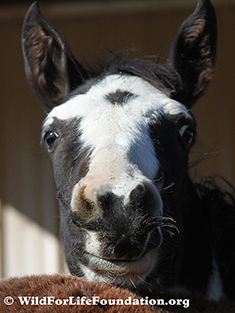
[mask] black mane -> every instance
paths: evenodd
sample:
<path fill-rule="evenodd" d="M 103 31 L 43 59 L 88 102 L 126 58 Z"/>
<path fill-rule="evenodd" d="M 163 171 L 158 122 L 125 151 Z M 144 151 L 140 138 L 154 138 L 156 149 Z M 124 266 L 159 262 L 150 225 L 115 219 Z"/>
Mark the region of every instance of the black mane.
<path fill-rule="evenodd" d="M 201 184 L 195 184 L 200 200 L 200 204 L 205 214 L 209 216 L 207 233 L 209 236 L 208 240 L 211 242 L 212 248 L 212 255 L 218 260 L 219 270 L 224 282 L 224 292 L 232 299 L 234 299 L 234 289 L 235 270 L 234 266 L 235 262 L 235 251 L 234 247 L 235 237 L 235 197 L 234 199 L 235 190 L 231 185 L 227 183 L 229 188 L 233 190 L 230 192 L 221 190 L 216 184 L 215 179 L 211 178 L 211 179 L 206 180 Z"/>

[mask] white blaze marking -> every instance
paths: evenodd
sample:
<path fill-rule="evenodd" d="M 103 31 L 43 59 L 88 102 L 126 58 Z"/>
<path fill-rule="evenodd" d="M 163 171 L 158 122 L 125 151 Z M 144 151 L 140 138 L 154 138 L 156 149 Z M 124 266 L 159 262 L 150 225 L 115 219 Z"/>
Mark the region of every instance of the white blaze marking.
<path fill-rule="evenodd" d="M 84 146 L 89 147 L 93 150 L 90 160 L 90 169 L 88 174 L 96 174 L 106 176 L 109 181 L 114 179 L 117 193 L 122 194 L 127 194 L 133 187 L 134 182 L 130 178 L 136 180 L 136 184 L 143 179 L 153 180 L 157 175 L 159 168 L 159 162 L 156 156 L 154 146 L 149 134 L 149 124 L 152 118 L 157 118 L 161 114 L 173 114 L 183 113 L 187 116 L 188 112 L 185 106 L 169 98 L 163 93 L 139 77 L 132 76 L 110 75 L 105 78 L 91 87 L 87 93 L 75 96 L 63 104 L 54 108 L 49 114 L 43 126 L 48 128 L 53 121 L 55 117 L 61 120 L 68 121 L 75 118 L 80 119 L 79 130 L 81 133 L 80 139 Z M 127 105 L 113 105 L 105 98 L 110 93 L 114 93 L 118 90 L 131 92 L 135 97 L 129 98 Z"/>

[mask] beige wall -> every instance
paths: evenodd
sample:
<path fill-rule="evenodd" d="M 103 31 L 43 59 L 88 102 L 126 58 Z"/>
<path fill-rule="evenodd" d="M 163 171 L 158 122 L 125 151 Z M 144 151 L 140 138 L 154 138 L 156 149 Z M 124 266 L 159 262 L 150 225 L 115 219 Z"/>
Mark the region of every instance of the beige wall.
<path fill-rule="evenodd" d="M 64 269 L 63 257 L 58 238 L 59 234 L 58 226 L 59 220 L 59 214 L 55 197 L 49 161 L 43 148 L 39 146 L 41 122 L 45 116 L 43 109 L 34 97 L 25 80 L 20 43 L 20 38 L 23 15 L 26 11 L 26 7 L 14 7 L 0 10 L 0 153 L 0 195 L 1 205 L 0 209 L 1 271 L 2 276 L 8 276 L 47 272 L 57 272 Z M 163 62 L 178 27 L 193 9 L 195 2 L 185 2 L 179 1 L 180 5 L 168 6 L 146 6 L 141 9 L 117 7 L 113 12 L 113 7 L 99 8 L 86 11 L 76 6 L 76 10 L 66 4 L 66 10 L 57 5 L 55 8 L 43 5 L 43 12 L 50 21 L 61 31 L 70 43 L 73 51 L 80 61 L 86 60 L 94 61 L 107 54 L 106 48 L 113 50 L 121 49 L 126 46 L 137 47 L 139 55 L 157 55 L 162 48 L 162 60 Z M 216 173 L 223 176 L 235 185 L 235 126 L 234 122 L 235 114 L 235 64 L 234 60 L 235 42 L 235 4 L 224 1 L 215 1 L 218 18 L 219 32 L 217 71 L 205 97 L 199 101 L 193 110 L 198 122 L 198 142 L 192 152 L 192 162 L 203 157 L 203 162 L 193 169 L 192 174 L 199 179 L 203 175 Z"/>

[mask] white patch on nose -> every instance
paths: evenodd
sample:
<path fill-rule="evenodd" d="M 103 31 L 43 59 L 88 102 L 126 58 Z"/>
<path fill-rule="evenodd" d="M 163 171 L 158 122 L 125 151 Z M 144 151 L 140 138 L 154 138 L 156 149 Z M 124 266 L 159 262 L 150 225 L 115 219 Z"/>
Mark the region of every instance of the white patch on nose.
<path fill-rule="evenodd" d="M 97 232 L 91 231 L 86 230 L 86 234 L 87 236 L 86 240 L 85 251 L 90 254 L 93 255 L 97 256 L 100 255 L 100 243 Z"/>

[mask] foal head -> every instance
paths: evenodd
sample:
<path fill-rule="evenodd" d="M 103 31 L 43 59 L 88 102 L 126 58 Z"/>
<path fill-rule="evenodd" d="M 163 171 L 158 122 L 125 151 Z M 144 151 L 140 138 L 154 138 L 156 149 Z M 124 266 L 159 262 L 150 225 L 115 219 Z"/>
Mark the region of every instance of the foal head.
<path fill-rule="evenodd" d="M 173 48 L 165 65 L 138 60 L 126 61 L 120 56 L 113 57 L 99 74 L 91 74 L 76 61 L 59 33 L 42 16 L 36 3 L 31 6 L 25 18 L 23 29 L 22 41 L 26 72 L 29 82 L 40 100 L 50 111 L 43 125 L 42 136 L 51 158 L 56 186 L 61 212 L 61 227 L 66 259 L 71 272 L 76 275 L 83 276 L 86 280 L 128 287 L 141 285 L 157 276 L 157 269 L 160 262 L 167 230 L 175 220 L 179 229 L 183 212 L 179 209 L 185 201 L 188 181 L 188 153 L 195 141 L 196 131 L 195 121 L 189 110 L 192 105 L 203 93 L 210 79 L 215 64 L 216 36 L 216 20 L 213 8 L 209 0 L 200 0 L 195 11 L 182 25 L 177 34 Z M 170 193 L 165 192 L 170 187 Z"/>

